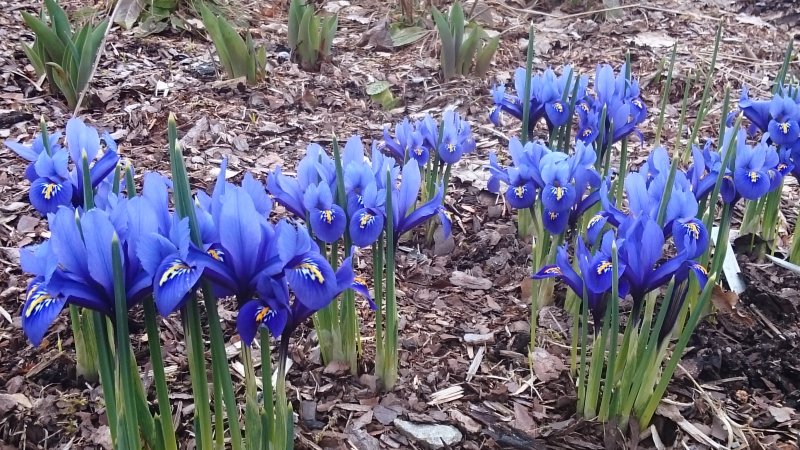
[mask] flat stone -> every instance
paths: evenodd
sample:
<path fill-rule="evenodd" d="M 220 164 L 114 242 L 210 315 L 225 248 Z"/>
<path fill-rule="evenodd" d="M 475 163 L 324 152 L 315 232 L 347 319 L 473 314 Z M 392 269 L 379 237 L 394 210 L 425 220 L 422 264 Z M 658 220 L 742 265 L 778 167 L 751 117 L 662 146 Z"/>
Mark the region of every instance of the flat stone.
<path fill-rule="evenodd" d="M 434 424 L 420 424 L 406 421 L 399 419 L 395 419 L 393 423 L 396 429 L 402 434 L 408 438 L 417 442 L 426 448 L 434 450 L 442 449 L 448 446 L 453 446 L 459 443 L 462 439 L 463 435 L 458 429 L 450 425 Z"/>

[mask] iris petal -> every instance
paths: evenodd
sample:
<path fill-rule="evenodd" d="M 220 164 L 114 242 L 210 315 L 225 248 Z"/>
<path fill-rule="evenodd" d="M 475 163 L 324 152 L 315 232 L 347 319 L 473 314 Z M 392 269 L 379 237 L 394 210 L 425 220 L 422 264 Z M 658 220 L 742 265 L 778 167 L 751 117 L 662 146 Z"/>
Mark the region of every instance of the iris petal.
<path fill-rule="evenodd" d="M 66 304 L 66 300 L 62 297 L 53 297 L 46 291 L 43 279 L 37 278 L 30 282 L 26 295 L 26 300 L 22 309 L 22 328 L 28 338 L 34 346 L 39 346 L 50 325 L 53 323 Z"/>
<path fill-rule="evenodd" d="M 759 170 L 749 170 L 745 168 L 737 168 L 734 173 L 734 184 L 737 192 L 743 197 L 750 200 L 754 200 L 759 198 L 766 194 L 769 190 L 770 184 L 769 176 L 766 172 Z"/>
<path fill-rule="evenodd" d="M 673 224 L 673 234 L 676 248 L 680 252 L 687 251 L 687 258 L 692 259 L 697 257 L 704 253 L 708 245 L 709 240 L 708 233 L 703 223 L 696 219 L 685 220 L 687 221 L 676 220 Z"/>
<path fill-rule="evenodd" d="M 42 214 L 47 214 L 56 212 L 59 206 L 70 206 L 73 194 L 73 186 L 67 181 L 56 182 L 46 178 L 39 178 L 32 182 L 29 194 L 30 202 L 37 211 Z"/>
<path fill-rule="evenodd" d="M 162 316 L 167 316 L 182 306 L 186 299 L 188 294 L 192 291 L 202 275 L 202 271 L 198 268 L 179 258 L 176 253 L 165 258 L 157 270 L 154 280 L 154 298 L 157 308 Z"/>
<path fill-rule="evenodd" d="M 543 212 L 543 227 L 549 232 L 553 234 L 560 234 L 564 232 L 569 221 L 569 212 L 561 211 L 563 212 L 548 211 L 546 208 Z"/>
<path fill-rule="evenodd" d="M 523 209 L 531 207 L 534 203 L 536 198 L 536 187 L 532 181 L 529 181 L 519 186 L 509 186 L 505 194 L 506 200 L 513 209 Z"/>
<path fill-rule="evenodd" d="M 343 209 L 337 205 L 331 205 L 331 207 L 325 210 L 315 209 L 309 212 L 311 228 L 315 235 L 324 242 L 329 243 L 333 243 L 341 238 L 347 225 L 346 217 Z"/>
<path fill-rule="evenodd" d="M 309 252 L 296 259 L 298 260 L 286 270 L 286 279 L 299 301 L 308 308 L 314 311 L 322 309 L 332 301 L 336 283 L 335 274 L 329 263 L 317 253 Z"/>
<path fill-rule="evenodd" d="M 774 119 L 769 122 L 768 129 L 771 140 L 778 146 L 790 146 L 796 143 L 800 135 L 800 126 L 797 120 L 774 120 Z"/>
<path fill-rule="evenodd" d="M 362 208 L 355 213 L 350 221 L 349 228 L 351 238 L 354 244 L 359 247 L 366 247 L 372 245 L 378 238 L 383 229 L 384 221 L 383 215 L 374 210 L 366 208 Z"/>
<path fill-rule="evenodd" d="M 598 213 L 590 218 L 588 222 L 586 231 L 587 241 L 590 245 L 594 245 L 594 244 L 608 221 L 608 217 L 604 214 Z"/>
<path fill-rule="evenodd" d="M 279 336 L 283 331 L 288 320 L 288 312 L 281 308 L 273 308 L 257 300 L 251 300 L 243 305 L 238 312 L 237 321 L 237 329 L 240 335 L 242 342 L 247 345 L 251 345 L 260 326 L 266 326 L 270 331 L 273 336 Z"/>
<path fill-rule="evenodd" d="M 557 186 L 549 184 L 542 189 L 542 202 L 546 210 L 557 212 L 563 212 L 568 210 L 575 204 L 576 193 L 574 187 L 570 185 Z"/>

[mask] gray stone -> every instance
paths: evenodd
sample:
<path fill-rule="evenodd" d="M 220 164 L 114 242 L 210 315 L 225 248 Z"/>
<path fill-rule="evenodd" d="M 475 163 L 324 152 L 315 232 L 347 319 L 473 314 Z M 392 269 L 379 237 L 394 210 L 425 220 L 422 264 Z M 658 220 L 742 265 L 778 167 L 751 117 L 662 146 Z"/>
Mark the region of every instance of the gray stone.
<path fill-rule="evenodd" d="M 418 442 L 426 448 L 434 450 L 445 448 L 447 446 L 453 446 L 462 440 L 462 433 L 456 428 L 450 425 L 432 424 L 419 424 L 399 419 L 395 419 L 393 423 L 397 430 L 402 434 L 408 438 Z"/>

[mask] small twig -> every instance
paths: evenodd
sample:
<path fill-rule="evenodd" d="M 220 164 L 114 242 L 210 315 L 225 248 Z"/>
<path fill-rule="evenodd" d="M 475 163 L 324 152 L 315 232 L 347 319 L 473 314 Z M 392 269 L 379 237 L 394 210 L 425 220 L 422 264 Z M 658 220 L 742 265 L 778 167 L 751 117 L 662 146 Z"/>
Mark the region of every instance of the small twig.
<path fill-rule="evenodd" d="M 753 304 L 751 304 L 750 307 L 769 328 L 782 340 L 786 340 L 786 338 L 768 318 Z"/>
<path fill-rule="evenodd" d="M 96 71 L 99 65 L 100 60 L 104 52 L 105 44 L 110 30 L 112 26 L 121 2 L 117 1 L 108 19 L 108 22 L 96 56 L 95 55 L 95 60 L 85 86 L 81 91 L 74 111 L 73 112 L 73 117 L 77 116 L 83 102 L 86 93 Z"/>

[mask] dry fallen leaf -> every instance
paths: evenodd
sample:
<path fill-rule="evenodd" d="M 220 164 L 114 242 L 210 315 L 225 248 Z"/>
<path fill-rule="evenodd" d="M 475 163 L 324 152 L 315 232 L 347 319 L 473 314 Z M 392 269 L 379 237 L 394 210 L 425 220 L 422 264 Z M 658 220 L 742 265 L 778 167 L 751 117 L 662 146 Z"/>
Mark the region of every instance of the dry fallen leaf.
<path fill-rule="evenodd" d="M 563 361 L 558 357 L 551 354 L 546 349 L 539 347 L 534 348 L 531 356 L 534 373 L 537 379 L 543 382 L 548 382 L 558 378 L 565 367 Z"/>
<path fill-rule="evenodd" d="M 779 407 L 769 406 L 768 408 L 773 417 L 777 422 L 782 423 L 787 422 L 793 418 L 791 417 L 797 413 L 793 408 L 789 407 Z"/>
<path fill-rule="evenodd" d="M 480 277 L 476 277 L 460 271 L 454 271 L 450 277 L 450 281 L 452 285 L 467 288 L 469 289 L 484 290 L 490 289 L 493 285 L 492 281 L 488 279 Z"/>
<path fill-rule="evenodd" d="M 665 33 L 661 32 L 643 32 L 636 35 L 632 38 L 632 41 L 635 45 L 640 46 L 654 48 L 659 48 L 670 47 L 674 45 L 675 39 L 672 38 Z"/>

